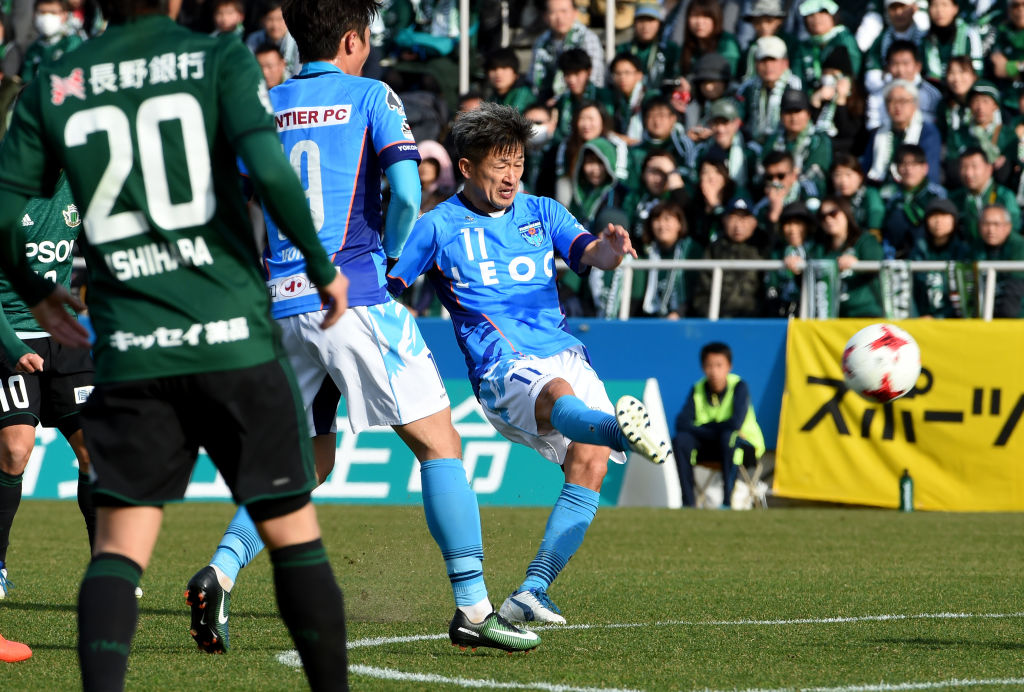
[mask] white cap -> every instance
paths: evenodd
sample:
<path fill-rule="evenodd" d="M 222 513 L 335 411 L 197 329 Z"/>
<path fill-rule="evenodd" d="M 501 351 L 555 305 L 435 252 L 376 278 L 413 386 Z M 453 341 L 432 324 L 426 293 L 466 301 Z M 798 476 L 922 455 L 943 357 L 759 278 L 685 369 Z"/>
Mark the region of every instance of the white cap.
<path fill-rule="evenodd" d="M 757 60 L 768 58 L 782 59 L 787 57 L 787 47 L 785 41 L 777 36 L 763 36 L 756 41 L 756 51 L 755 56 Z"/>

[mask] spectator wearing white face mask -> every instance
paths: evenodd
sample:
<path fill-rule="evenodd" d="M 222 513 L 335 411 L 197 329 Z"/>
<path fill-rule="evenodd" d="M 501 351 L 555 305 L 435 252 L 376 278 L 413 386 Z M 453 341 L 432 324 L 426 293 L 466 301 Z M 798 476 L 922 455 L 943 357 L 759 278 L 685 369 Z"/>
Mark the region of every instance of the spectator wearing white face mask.
<path fill-rule="evenodd" d="M 68 23 L 68 8 L 66 0 L 36 0 L 34 7 L 34 25 L 39 36 L 26 50 L 25 58 L 21 71 L 21 78 L 26 83 L 35 78 L 41 68 L 58 60 L 66 53 L 81 45 L 83 40 Z"/>

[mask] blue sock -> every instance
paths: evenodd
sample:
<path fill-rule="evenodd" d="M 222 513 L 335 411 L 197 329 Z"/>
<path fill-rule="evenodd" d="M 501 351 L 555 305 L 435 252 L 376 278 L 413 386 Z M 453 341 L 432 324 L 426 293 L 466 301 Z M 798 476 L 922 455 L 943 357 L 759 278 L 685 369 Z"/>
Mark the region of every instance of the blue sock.
<path fill-rule="evenodd" d="M 575 441 L 595 445 L 609 447 L 616 451 L 628 450 L 628 445 L 614 416 L 605 412 L 591 409 L 578 397 L 571 395 L 564 395 L 557 400 L 552 408 L 550 419 L 553 427 L 565 436 Z"/>
<path fill-rule="evenodd" d="M 239 571 L 249 563 L 263 549 L 264 545 L 252 520 L 244 507 L 239 507 L 224 534 L 219 545 L 210 562 L 224 573 L 234 582 L 237 578 Z"/>
<path fill-rule="evenodd" d="M 422 462 L 420 468 L 424 510 L 428 527 L 443 556 L 457 606 L 473 605 L 487 598 L 482 566 L 483 554 L 480 519 L 477 498 L 468 483 L 461 459 L 435 459 Z"/>
<path fill-rule="evenodd" d="M 600 494 L 595 491 L 576 484 L 565 483 L 550 515 L 542 542 L 536 556 L 527 568 L 527 576 L 519 590 L 538 588 L 546 590 L 581 545 L 586 531 L 594 518 L 599 504 Z"/>

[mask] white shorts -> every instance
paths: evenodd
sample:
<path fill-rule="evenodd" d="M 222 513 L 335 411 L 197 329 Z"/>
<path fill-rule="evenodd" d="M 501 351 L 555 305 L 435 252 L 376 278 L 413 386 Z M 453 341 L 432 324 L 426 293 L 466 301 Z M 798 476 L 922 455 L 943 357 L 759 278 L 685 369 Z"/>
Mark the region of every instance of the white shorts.
<path fill-rule="evenodd" d="M 579 398 L 591 408 L 614 415 L 614 408 L 601 381 L 579 348 L 572 348 L 546 358 L 526 356 L 499 362 L 482 376 L 479 388 L 479 398 L 486 416 L 495 429 L 508 440 L 520 443 L 536 450 L 547 459 L 561 465 L 564 461 L 571 440 L 556 430 L 542 434 L 538 433 L 535 410 L 537 398 L 547 383 L 556 378 L 565 379 Z M 613 450 L 610 458 L 617 463 L 625 463 L 626 453 Z"/>
<path fill-rule="evenodd" d="M 311 436 L 315 434 L 313 423 L 313 401 L 326 376 L 331 378 L 346 401 L 350 428 L 357 433 L 371 426 L 404 425 L 436 413 L 449 406 L 448 396 L 436 365 L 412 316 L 402 304 L 391 300 L 378 305 L 349 307 L 339 320 L 326 331 L 319 328 L 325 313 L 318 311 L 277 319 L 282 331 L 283 344 L 297 379 L 309 423 Z"/>

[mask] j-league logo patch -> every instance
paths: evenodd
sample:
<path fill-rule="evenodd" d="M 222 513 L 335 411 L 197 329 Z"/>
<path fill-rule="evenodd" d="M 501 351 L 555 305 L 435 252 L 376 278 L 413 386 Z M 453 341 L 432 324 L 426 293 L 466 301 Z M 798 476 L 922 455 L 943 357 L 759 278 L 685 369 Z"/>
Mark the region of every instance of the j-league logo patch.
<path fill-rule="evenodd" d="M 83 386 L 74 388 L 74 396 L 76 404 L 80 405 L 86 403 L 94 388 L 93 386 Z"/>
<path fill-rule="evenodd" d="M 519 231 L 524 240 L 533 247 L 539 247 L 543 244 L 544 238 L 544 233 L 541 221 L 535 221 L 519 227 Z"/>

